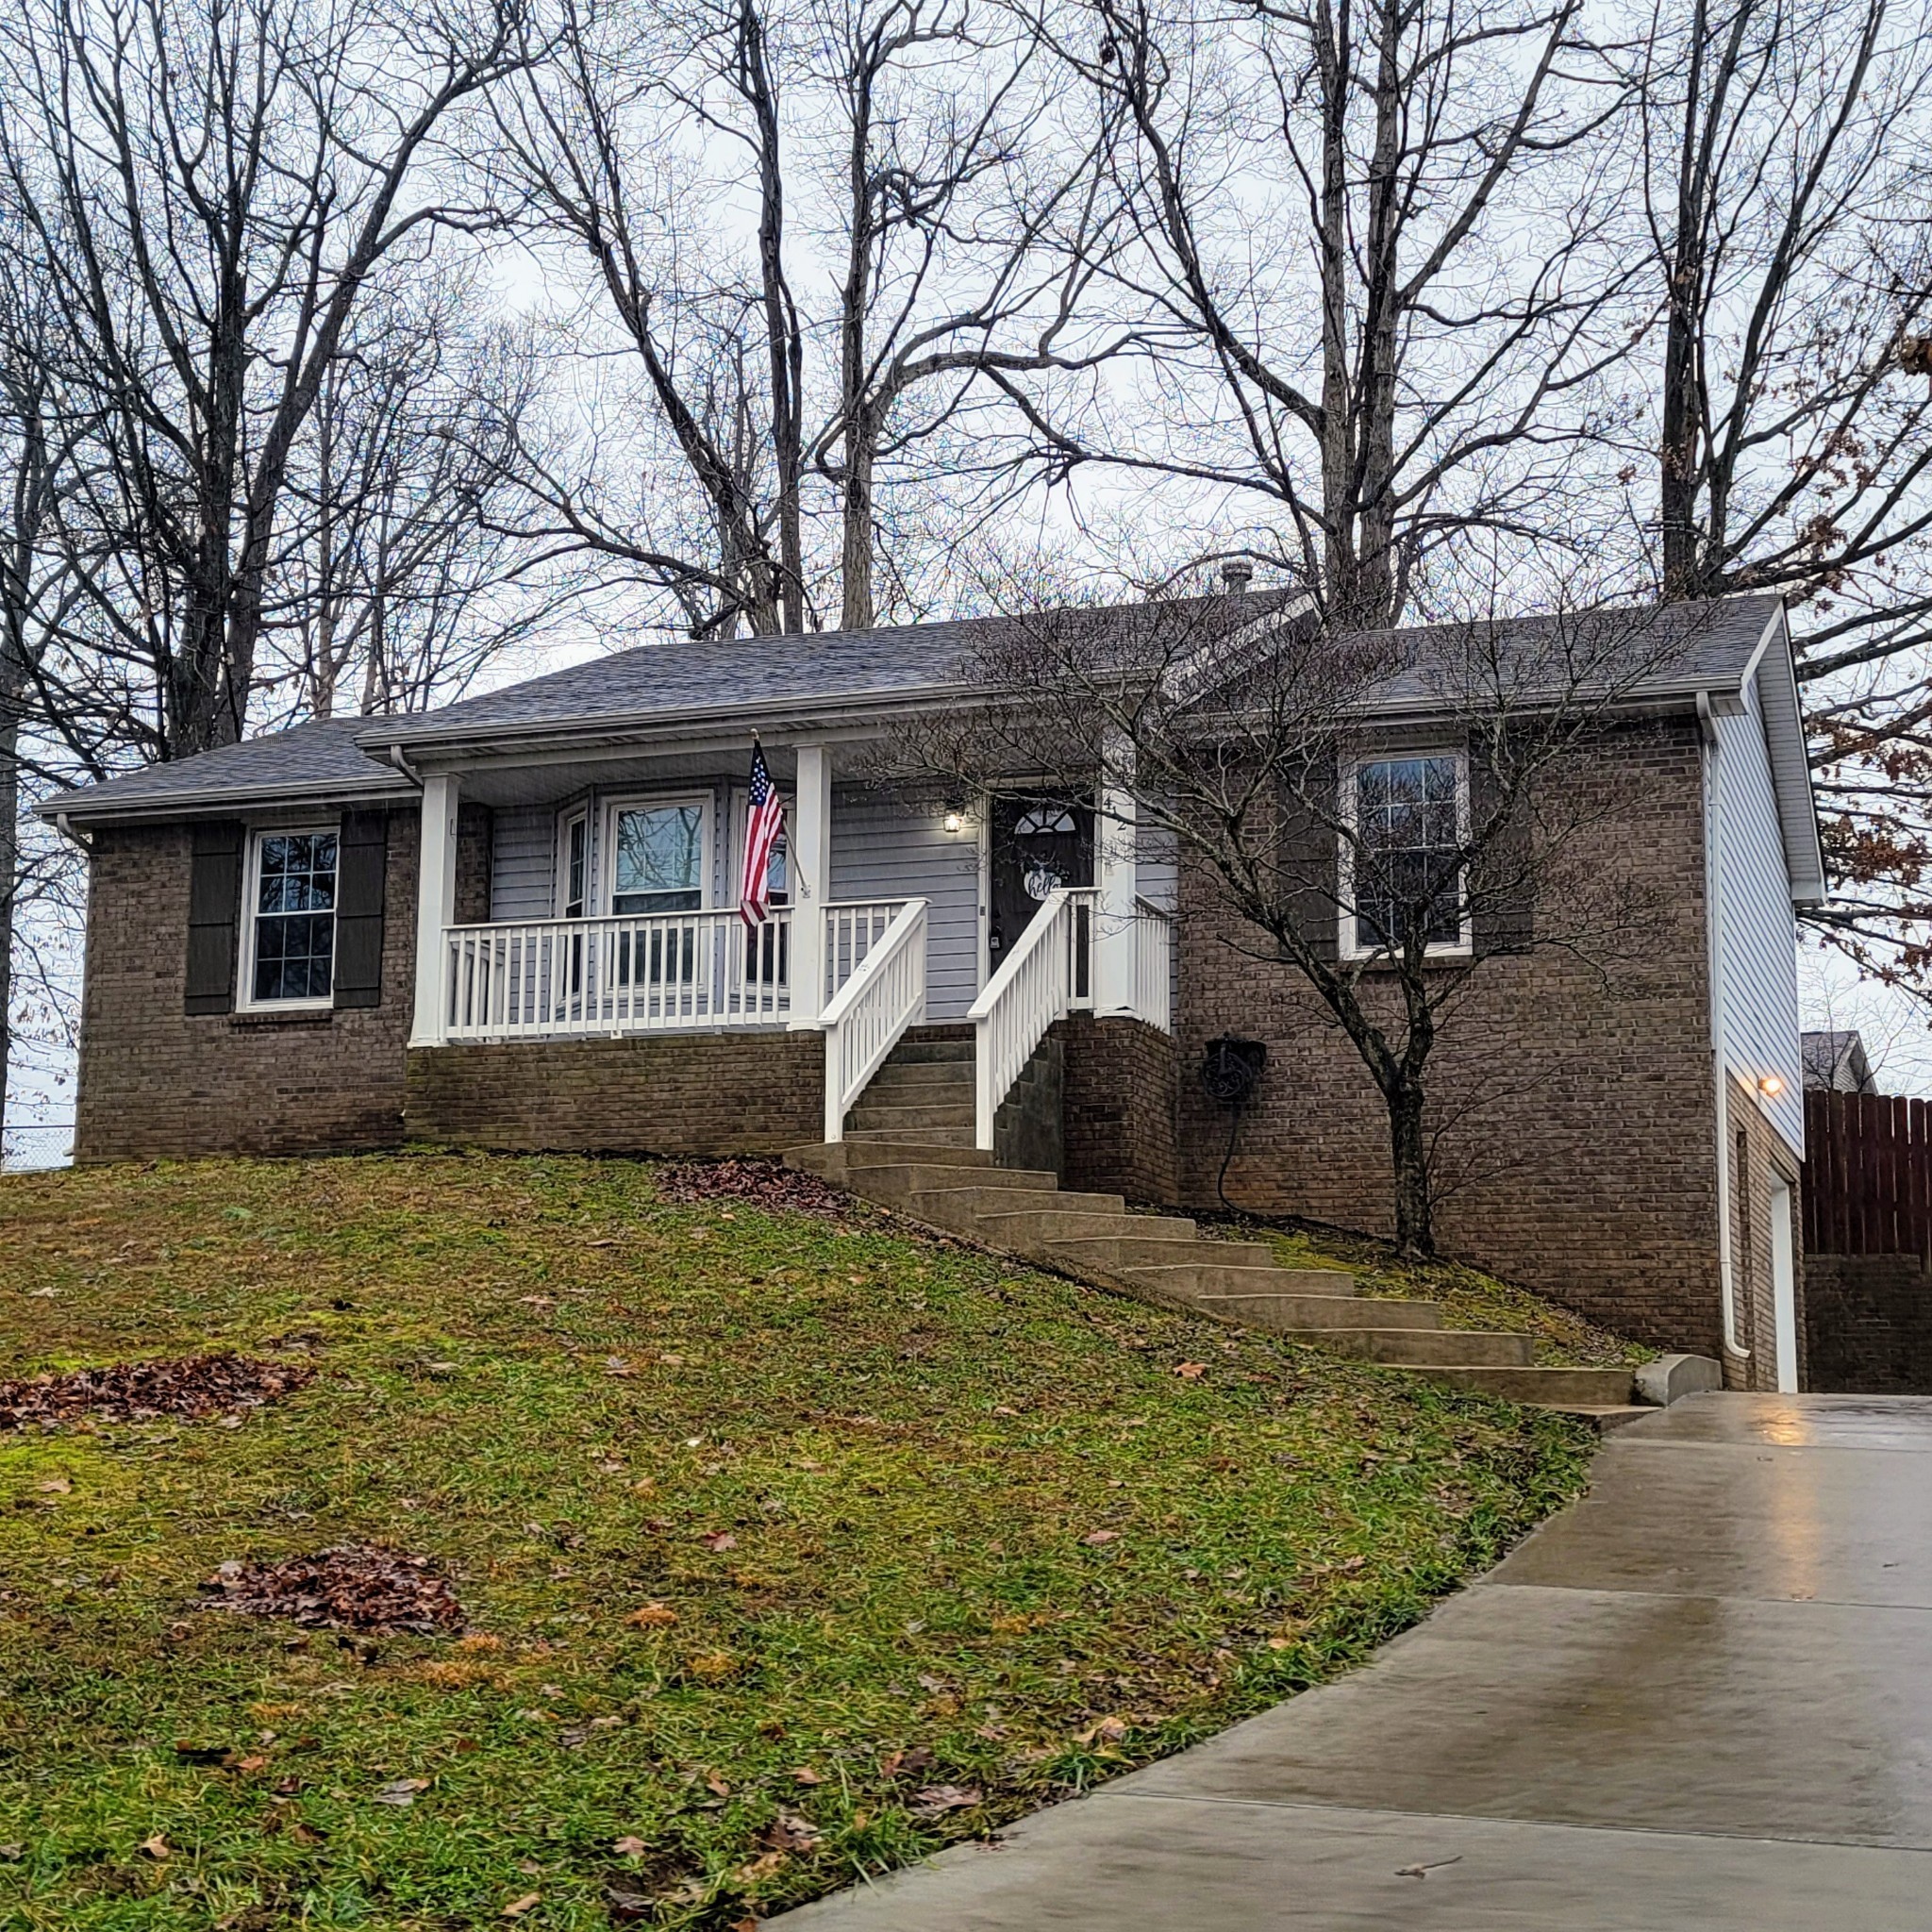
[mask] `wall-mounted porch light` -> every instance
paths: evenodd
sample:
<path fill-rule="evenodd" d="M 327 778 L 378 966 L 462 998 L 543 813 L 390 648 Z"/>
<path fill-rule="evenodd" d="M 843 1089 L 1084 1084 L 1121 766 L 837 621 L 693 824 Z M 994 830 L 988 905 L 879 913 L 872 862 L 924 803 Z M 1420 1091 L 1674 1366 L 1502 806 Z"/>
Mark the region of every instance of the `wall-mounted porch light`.
<path fill-rule="evenodd" d="M 1757 1083 L 1758 1090 L 1765 1097 L 1774 1099 L 1784 1091 L 1786 1083 L 1781 1075 L 1774 1074 L 1767 1074 L 1759 1076 Z"/>
<path fill-rule="evenodd" d="M 956 803 L 948 802 L 944 808 L 942 821 L 943 830 L 949 834 L 956 834 L 962 828 L 963 813 L 961 807 Z"/>

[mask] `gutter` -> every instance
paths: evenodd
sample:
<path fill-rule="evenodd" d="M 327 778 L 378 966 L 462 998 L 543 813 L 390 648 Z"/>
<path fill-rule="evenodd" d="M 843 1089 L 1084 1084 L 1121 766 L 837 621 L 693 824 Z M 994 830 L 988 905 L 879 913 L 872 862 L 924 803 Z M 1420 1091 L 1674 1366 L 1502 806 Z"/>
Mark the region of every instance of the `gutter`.
<path fill-rule="evenodd" d="M 1697 705 L 1705 811 L 1705 874 L 1709 1016 L 1714 1072 L 1717 1204 L 1723 1347 L 1726 1356 L 1740 1362 L 1750 1360 L 1750 1352 L 1739 1341 L 1736 1313 L 1736 1275 L 1732 1239 L 1731 1166 L 1727 1052 L 1724 1025 L 1724 984 L 1718 890 L 1717 809 L 1718 740 L 1709 699 L 1700 692 Z"/>

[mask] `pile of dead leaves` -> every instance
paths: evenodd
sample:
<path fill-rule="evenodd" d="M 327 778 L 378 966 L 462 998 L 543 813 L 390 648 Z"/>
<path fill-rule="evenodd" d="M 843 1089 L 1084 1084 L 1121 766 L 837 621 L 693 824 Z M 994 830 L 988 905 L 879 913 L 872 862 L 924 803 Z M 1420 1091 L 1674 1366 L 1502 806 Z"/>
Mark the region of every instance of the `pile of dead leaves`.
<path fill-rule="evenodd" d="M 662 1169 L 658 1180 L 662 1199 L 681 1205 L 734 1202 L 772 1211 L 793 1210 L 843 1220 L 867 1211 L 866 1206 L 816 1175 L 786 1168 L 778 1161 L 735 1158 L 718 1161 L 675 1163 Z"/>
<path fill-rule="evenodd" d="M 449 1584 L 428 1559 L 375 1545 L 347 1544 L 274 1562 L 225 1561 L 201 1588 L 210 1595 L 208 1607 L 249 1615 L 288 1618 L 302 1625 L 378 1633 L 452 1634 L 463 1628 L 463 1612 Z"/>
<path fill-rule="evenodd" d="M 313 1378 L 313 1369 L 220 1353 L 178 1358 L 120 1363 L 0 1383 L 0 1430 L 53 1426 L 89 1414 L 115 1421 L 142 1421 L 168 1417 L 203 1417 L 258 1406 L 304 1386 Z"/>

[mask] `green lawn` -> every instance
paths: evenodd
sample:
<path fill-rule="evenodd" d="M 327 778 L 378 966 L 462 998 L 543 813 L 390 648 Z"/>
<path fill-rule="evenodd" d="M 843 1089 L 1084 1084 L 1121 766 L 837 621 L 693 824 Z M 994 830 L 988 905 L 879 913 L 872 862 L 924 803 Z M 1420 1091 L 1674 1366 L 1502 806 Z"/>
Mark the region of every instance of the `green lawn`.
<path fill-rule="evenodd" d="M 1097 1293 L 906 1234 L 857 1204 L 843 1219 L 659 1201 L 648 1164 L 427 1156 L 100 1170 L 0 1179 L 0 1375 L 225 1347 L 314 1362 L 314 1381 L 247 1417 L 0 1433 L 0 1927 L 202 1928 L 740 1925 L 1177 1747 L 1355 1661 L 1579 1488 L 1591 1440 L 1581 1427 Z M 198 1586 L 224 1559 L 291 1555 L 349 1541 L 382 1541 L 443 1564 L 466 1610 L 467 1635 L 356 1641 L 197 1608 Z"/>

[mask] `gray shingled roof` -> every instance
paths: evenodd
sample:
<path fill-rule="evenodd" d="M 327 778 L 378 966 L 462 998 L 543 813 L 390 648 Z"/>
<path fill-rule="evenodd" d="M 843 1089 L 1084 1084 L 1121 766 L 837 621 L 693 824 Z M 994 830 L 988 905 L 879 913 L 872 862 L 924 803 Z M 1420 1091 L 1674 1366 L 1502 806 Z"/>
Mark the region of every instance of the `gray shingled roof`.
<path fill-rule="evenodd" d="M 309 722 L 182 760 L 153 765 L 99 785 L 56 794 L 38 808 L 42 816 L 163 816 L 172 809 L 214 805 L 414 793 L 416 786 L 403 772 L 356 742 L 370 722 L 363 716 L 349 716 Z"/>
<path fill-rule="evenodd" d="M 961 669 L 1012 622 L 992 618 L 725 642 L 653 644 L 605 657 L 430 712 L 378 719 L 350 718 L 314 723 L 49 799 L 40 810 L 81 820 L 206 809 L 229 803 L 407 792 L 414 787 L 388 759 L 388 747 L 450 747 L 588 729 L 660 733 L 682 719 L 732 718 L 750 723 L 776 712 L 838 711 L 961 690 Z M 1656 684 L 1674 691 L 1737 685 L 1779 606 L 1775 597 L 1746 597 L 1711 607 L 1674 607 L 1655 622 L 1683 630 L 1688 642 Z M 1274 591 L 1211 601 L 1238 621 L 1264 617 L 1287 599 Z M 1421 665 L 1452 632 L 1439 626 L 1402 634 Z M 1095 623 L 1122 624 L 1148 606 L 1084 613 Z M 1528 643 L 1551 622 L 1527 618 L 1510 625 Z M 1426 698 L 1426 680 L 1418 677 L 1414 698 Z"/>

